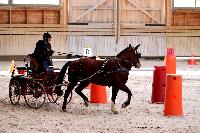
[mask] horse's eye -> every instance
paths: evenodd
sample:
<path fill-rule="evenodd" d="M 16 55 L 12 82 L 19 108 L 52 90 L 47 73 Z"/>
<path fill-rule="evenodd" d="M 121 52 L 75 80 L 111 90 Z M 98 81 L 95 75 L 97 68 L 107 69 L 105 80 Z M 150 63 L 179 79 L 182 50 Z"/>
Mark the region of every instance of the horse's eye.
<path fill-rule="evenodd" d="M 141 53 L 137 53 L 136 56 L 139 58 L 141 58 Z"/>

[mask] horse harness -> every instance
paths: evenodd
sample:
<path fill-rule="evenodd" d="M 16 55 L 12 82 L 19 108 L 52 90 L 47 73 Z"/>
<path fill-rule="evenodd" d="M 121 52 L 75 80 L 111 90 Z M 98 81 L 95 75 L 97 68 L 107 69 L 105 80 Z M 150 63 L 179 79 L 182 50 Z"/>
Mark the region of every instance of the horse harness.
<path fill-rule="evenodd" d="M 80 81 L 78 82 L 82 82 L 86 81 L 91 80 L 92 77 L 98 74 L 102 74 L 106 81 L 106 83 L 109 87 L 110 85 L 110 81 L 108 77 L 108 73 L 109 74 L 120 72 L 124 72 L 129 73 L 129 71 L 126 67 L 120 66 L 122 65 L 118 62 L 121 60 L 116 57 L 115 60 L 117 63 L 116 68 L 111 71 L 106 71 L 105 67 L 107 64 L 109 60 L 105 60 L 100 69 L 96 72 L 90 76 L 86 78 L 78 80 Z M 131 61 L 125 60 L 126 61 L 130 62 Z M 81 63 L 80 66 L 82 65 Z"/>

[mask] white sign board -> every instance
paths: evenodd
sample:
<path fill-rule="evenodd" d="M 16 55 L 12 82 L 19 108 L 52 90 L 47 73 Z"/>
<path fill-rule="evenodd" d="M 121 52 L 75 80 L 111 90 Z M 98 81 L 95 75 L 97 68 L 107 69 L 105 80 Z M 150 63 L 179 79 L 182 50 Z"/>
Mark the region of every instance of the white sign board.
<path fill-rule="evenodd" d="M 92 49 L 90 48 L 84 48 L 84 52 L 83 55 L 86 56 L 91 57 L 92 55 Z"/>

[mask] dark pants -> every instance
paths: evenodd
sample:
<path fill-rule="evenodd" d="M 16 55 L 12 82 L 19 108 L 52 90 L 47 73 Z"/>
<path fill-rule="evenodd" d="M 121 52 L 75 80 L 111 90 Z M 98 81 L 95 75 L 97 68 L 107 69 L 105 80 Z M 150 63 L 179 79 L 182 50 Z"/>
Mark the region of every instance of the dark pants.
<path fill-rule="evenodd" d="M 40 57 L 39 59 L 38 57 L 39 67 L 39 72 L 43 72 L 48 71 L 49 66 L 53 66 L 53 64 L 50 58 L 44 58 Z"/>

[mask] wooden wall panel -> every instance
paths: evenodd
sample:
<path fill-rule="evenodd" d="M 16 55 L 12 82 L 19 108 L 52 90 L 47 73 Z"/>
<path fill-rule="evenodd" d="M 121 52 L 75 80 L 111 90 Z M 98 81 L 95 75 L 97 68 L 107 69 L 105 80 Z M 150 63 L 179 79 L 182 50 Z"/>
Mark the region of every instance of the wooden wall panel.
<path fill-rule="evenodd" d="M 44 23 L 47 24 L 59 24 L 60 22 L 59 18 L 60 20 L 60 11 L 50 10 L 46 10 L 48 11 L 44 11 Z"/>
<path fill-rule="evenodd" d="M 68 36 L 68 40 L 67 38 L 68 44 L 68 52 L 74 52 L 76 54 L 83 55 L 83 49 L 86 48 L 91 48 L 92 50 L 93 55 L 103 56 L 102 55 L 108 56 L 115 55 L 114 51 L 115 49 L 115 40 L 114 36 Z"/>
<path fill-rule="evenodd" d="M 193 52 L 196 56 L 200 56 L 200 38 L 198 37 L 168 37 L 167 41 L 168 45 L 167 43 L 168 47 L 170 45 L 174 47 L 175 49 L 175 51 L 176 55 L 187 56 L 191 56 Z"/>
<path fill-rule="evenodd" d="M 13 7 L 9 9 L 8 8 L 2 9 L 0 7 L 0 24 L 60 24 L 60 15 L 61 9 L 57 8 L 53 8 L 49 10 L 47 7 L 47 9 L 43 8 L 33 8 Z M 10 21 L 11 19 L 11 23 Z"/>
<path fill-rule="evenodd" d="M 44 19 L 44 11 L 42 10 L 28 10 L 28 24 L 43 24 L 44 22 L 43 23 Z"/>
<path fill-rule="evenodd" d="M 122 10 L 121 13 L 121 23 L 125 23 L 130 24 L 130 23 L 135 24 L 141 23 L 142 24 L 151 23 L 155 24 L 156 23 L 162 24 L 163 22 L 163 20 L 161 21 L 162 16 L 161 15 L 162 11 L 163 13 L 165 9 L 161 7 L 163 7 L 163 0 L 129 0 L 131 1 L 126 0 L 122 0 L 121 3 Z M 158 22 L 156 22 L 146 13 L 148 13 L 158 20 Z"/>
<path fill-rule="evenodd" d="M 92 52 L 95 57 L 95 55 L 102 56 L 114 56 L 129 45 L 129 44 L 133 44 L 131 45 L 136 46 L 137 44 L 141 44 L 139 51 L 141 51 L 142 55 L 145 56 L 163 56 L 165 55 L 166 45 L 166 37 L 145 36 L 122 36 L 119 41 L 118 45 L 115 45 L 115 40 L 114 36 L 68 36 L 68 52 L 73 52 L 76 54 L 83 54 L 83 49 L 84 47 L 88 47 L 92 49 Z"/>
<path fill-rule="evenodd" d="M 82 17 L 78 20 L 75 23 L 109 23 L 113 22 L 113 7 L 114 5 L 113 0 L 107 0 L 106 2 L 98 6 L 98 7 L 91 11 L 89 13 Z M 75 19 L 82 15 L 85 12 L 100 2 L 102 0 L 78 0 L 80 1 L 69 0 L 69 23 L 74 23 Z"/>
<path fill-rule="evenodd" d="M 9 24 L 10 20 L 10 15 L 8 14 L 10 14 L 9 10 L 1 10 L 0 8 L 0 15 L 1 19 L 0 20 L 0 24 Z"/>
<path fill-rule="evenodd" d="M 26 20 L 27 15 L 26 10 L 11 10 L 11 23 L 14 24 L 26 24 L 27 22 L 27 18 Z"/>
<path fill-rule="evenodd" d="M 70 0 L 68 1 L 69 5 L 69 15 L 68 13 L 69 19 L 68 23 L 98 23 L 96 24 L 103 23 L 107 23 L 111 25 L 114 23 L 114 0 Z M 150 23 L 162 23 L 165 21 L 161 20 L 161 15 L 164 9 L 163 6 L 164 0 L 120 0 L 121 4 L 121 13 L 120 15 L 121 23 L 134 24 L 143 23 L 141 24 Z M 11 24 L 60 24 L 61 16 L 61 8 L 50 7 L 46 8 L 38 7 L 12 7 L 8 9 L 7 8 L 8 13 L 12 10 L 11 17 Z M 4 18 L 9 18 L 10 16 L 4 12 L 3 13 L 0 9 L 1 14 L 4 14 Z M 7 21 L 0 20 L 0 23 L 8 23 L 8 19 L 7 20 Z M 157 22 L 154 21 L 156 20 L 152 20 L 151 16 L 157 20 Z M 1 8 L 6 10 L 6 7 Z"/>
<path fill-rule="evenodd" d="M 173 11 L 173 26 L 199 26 L 200 24 L 200 11 L 198 10 L 185 10 L 177 9 Z"/>
<path fill-rule="evenodd" d="M 29 54 L 33 52 L 36 44 L 38 40 L 42 39 L 42 35 L 1 35 L 0 38 L 0 56 L 13 55 L 25 55 Z M 60 35 L 53 35 L 52 42 L 52 48 L 56 51 L 58 51 L 67 52 L 67 45 L 66 36 Z"/>
<path fill-rule="evenodd" d="M 93 55 L 104 56 L 114 56 L 130 44 L 134 45 L 141 44 L 139 50 L 142 54 L 142 56 L 165 56 L 166 47 L 172 45 L 175 49 L 176 56 L 190 56 L 193 52 L 196 56 L 200 56 L 200 50 L 199 46 L 200 38 L 198 37 L 181 37 L 173 36 L 169 37 L 163 36 L 142 36 L 144 35 L 136 36 L 121 36 L 118 45 L 115 44 L 115 36 L 69 36 L 63 35 L 53 34 L 52 43 L 52 48 L 56 51 L 65 52 L 69 53 L 70 52 L 81 55 L 83 54 L 83 48 L 88 47 L 92 48 Z M 42 38 L 42 35 L 0 35 L 0 56 L 13 55 L 26 55 L 33 52 L 35 45 L 38 40 Z"/>

